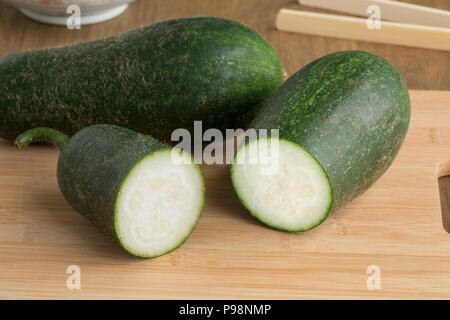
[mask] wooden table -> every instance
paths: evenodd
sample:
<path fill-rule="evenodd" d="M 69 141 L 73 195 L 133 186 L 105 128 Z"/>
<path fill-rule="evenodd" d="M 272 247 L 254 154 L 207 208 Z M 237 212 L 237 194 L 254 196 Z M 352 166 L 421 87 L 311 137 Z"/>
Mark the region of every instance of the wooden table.
<path fill-rule="evenodd" d="M 164 298 L 262 298 L 285 299 L 312 298 L 450 298 L 450 236 L 442 229 L 436 175 L 436 163 L 450 158 L 450 91 L 411 91 L 412 107 L 411 127 L 400 154 L 386 174 L 367 192 L 310 232 L 299 234 L 284 233 L 265 227 L 250 216 L 236 199 L 229 181 L 228 168 L 220 166 L 203 166 L 207 190 L 205 210 L 197 228 L 183 246 L 171 253 L 156 259 L 145 260 L 131 257 L 73 210 L 63 198 L 57 186 L 55 171 L 58 152 L 49 146 L 32 146 L 22 152 L 17 152 L 11 143 L 0 139 L 0 299 L 15 298 L 136 298 L 141 299 Z M 281 33 L 272 28 L 276 10 L 284 4 L 280 1 L 141 1 L 133 4 L 123 16 L 113 21 L 73 31 L 32 22 L 9 7 L 0 6 L 0 54 L 93 39 L 162 19 L 184 15 L 213 14 L 244 21 L 264 35 L 276 48 L 289 74 L 316 57 L 335 50 L 363 49 L 382 54 L 395 64 L 412 87 L 449 89 L 448 53 Z M 70 290 L 66 288 L 67 269 L 72 264 L 81 268 L 81 290 Z M 369 266 L 380 267 L 381 288 L 372 290 L 367 287 Z"/>
<path fill-rule="evenodd" d="M 184 16 L 209 15 L 218 16 L 236 20 L 245 23 L 263 35 L 275 48 L 289 76 L 311 61 L 331 52 L 343 50 L 366 50 L 382 56 L 389 60 L 401 73 L 410 89 L 443 90 L 450 90 L 450 52 L 434 50 L 421 49 L 336 39 L 283 32 L 278 31 L 274 28 L 276 12 L 281 8 L 303 8 L 293 0 L 188 0 L 138 0 L 121 16 L 113 20 L 100 24 L 84 27 L 80 30 L 69 30 L 63 27 L 50 26 L 35 22 L 28 19 L 15 9 L 0 3 L 0 56 L 10 53 L 30 49 L 34 49 L 92 40 L 169 18 Z M 425 5 L 450 10 L 450 0 L 407 0 L 407 2 Z M 312 11 L 319 11 L 308 8 L 302 7 Z"/>
<path fill-rule="evenodd" d="M 247 213 L 234 195 L 229 178 L 229 169 L 224 166 L 203 166 L 206 182 L 206 205 L 196 230 L 180 248 L 162 257 L 148 260 L 132 257 L 72 209 L 65 200 L 58 188 L 55 174 L 58 151 L 48 146 L 32 146 L 20 152 L 9 142 L 0 139 L 0 298 L 129 298 L 144 299 L 167 298 L 205 299 L 216 298 L 265 298 L 278 299 L 323 298 L 450 298 L 450 235 L 444 231 L 441 221 L 436 171 L 437 162 L 450 158 L 450 91 L 411 91 L 412 107 L 412 119 L 406 140 L 397 158 L 389 170 L 364 194 L 329 218 L 320 226 L 309 232 L 295 234 L 272 230 L 258 222 Z M 77 265 L 81 270 L 81 290 L 68 290 L 65 284 L 69 276 L 66 271 L 70 265 Z M 371 265 L 380 269 L 380 289 L 369 290 L 366 283 L 370 275 L 366 273 Z"/>

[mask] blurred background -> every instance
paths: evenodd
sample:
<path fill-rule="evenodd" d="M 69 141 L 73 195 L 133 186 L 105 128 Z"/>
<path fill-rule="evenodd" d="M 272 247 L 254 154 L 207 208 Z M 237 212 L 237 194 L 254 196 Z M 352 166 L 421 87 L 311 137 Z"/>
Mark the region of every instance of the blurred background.
<path fill-rule="evenodd" d="M 404 78 L 409 89 L 438 90 L 450 90 L 450 52 L 382 44 L 284 32 L 275 29 L 275 19 L 279 8 L 286 8 L 320 12 L 324 11 L 299 5 L 296 0 L 138 0 L 131 3 L 125 13 L 111 20 L 71 30 L 64 27 L 48 25 L 31 20 L 23 15 L 18 9 L 0 1 L 0 56 L 20 51 L 37 49 L 93 40 L 163 20 L 177 17 L 206 15 L 222 17 L 238 21 L 254 29 L 267 39 L 276 50 L 288 75 L 292 74 L 311 61 L 331 52 L 346 50 L 365 50 L 382 56 L 392 63 L 400 72 Z M 450 0 L 402 0 L 403 2 L 450 10 Z"/>

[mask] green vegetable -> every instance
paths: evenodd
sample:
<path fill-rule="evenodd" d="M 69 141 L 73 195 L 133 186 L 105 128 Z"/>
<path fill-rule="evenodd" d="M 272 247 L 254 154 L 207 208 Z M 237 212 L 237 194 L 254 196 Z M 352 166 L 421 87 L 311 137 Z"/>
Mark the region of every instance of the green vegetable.
<path fill-rule="evenodd" d="M 274 136 L 252 140 L 240 147 L 235 155 L 235 161 L 231 169 L 231 178 L 237 195 L 246 208 L 258 219 L 274 228 L 289 231 L 306 231 L 318 225 L 332 212 L 337 210 L 369 188 L 389 167 L 398 153 L 407 131 L 410 118 L 410 107 L 408 91 L 397 70 L 383 58 L 366 52 L 349 51 L 330 54 L 311 63 L 288 79 L 262 107 L 251 126 L 256 129 L 279 129 L 279 139 Z M 264 150 L 273 144 L 264 142 L 278 142 L 278 150 L 274 146 L 266 160 L 262 157 L 252 163 L 244 158 L 246 154 L 254 157 L 258 150 Z M 273 174 L 263 175 L 261 169 L 274 165 L 279 169 Z"/>
<path fill-rule="evenodd" d="M 72 207 L 91 222 L 117 240 L 125 250 L 136 256 L 149 258 L 159 256 L 175 249 L 183 243 L 194 229 L 201 214 L 204 202 L 204 179 L 199 167 L 193 161 L 192 157 L 180 150 L 171 148 L 150 137 L 113 125 L 93 125 L 81 130 L 70 139 L 60 132 L 49 128 L 37 128 L 29 130 L 16 139 L 16 145 L 21 148 L 34 141 L 47 141 L 53 143 L 61 149 L 57 170 L 58 184 L 64 196 Z"/>
<path fill-rule="evenodd" d="M 38 127 L 51 127 L 71 136 L 81 129 L 92 124 L 106 123 L 119 125 L 167 142 L 171 140 L 171 132 L 178 127 L 193 130 L 193 120 L 203 120 L 203 128 L 238 128 L 247 126 L 257 108 L 284 80 L 283 70 L 274 49 L 256 32 L 239 23 L 215 17 L 196 17 L 168 20 L 100 40 L 63 47 L 13 54 L 0 59 L 0 138 L 11 140 L 26 130 Z"/>

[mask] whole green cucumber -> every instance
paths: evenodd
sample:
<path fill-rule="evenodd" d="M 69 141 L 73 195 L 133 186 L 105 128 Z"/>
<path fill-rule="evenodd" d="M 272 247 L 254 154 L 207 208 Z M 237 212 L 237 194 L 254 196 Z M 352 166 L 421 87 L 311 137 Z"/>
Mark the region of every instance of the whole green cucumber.
<path fill-rule="evenodd" d="M 216 128 L 221 129 L 245 127 L 260 103 L 272 93 L 284 81 L 284 73 L 277 55 L 269 43 L 256 32 L 237 22 L 213 17 L 195 17 L 168 20 L 100 40 L 63 47 L 13 54 L 0 59 L 0 137 L 11 140 L 26 130 L 37 127 L 51 127 L 71 136 L 85 126 L 101 123 L 116 124 L 144 134 L 149 134 L 160 140 L 170 141 L 172 131 L 177 128 L 193 129 L 193 120 L 203 120 L 203 128 Z"/>
<path fill-rule="evenodd" d="M 279 129 L 279 137 L 259 138 L 241 146 L 235 156 L 235 162 L 231 169 L 231 177 L 238 197 L 251 213 L 266 224 L 278 229 L 290 231 L 306 231 L 318 225 L 332 212 L 337 210 L 369 188 L 389 167 L 398 153 L 408 129 L 410 117 L 410 105 L 408 91 L 400 75 L 394 67 L 384 59 L 371 53 L 356 51 L 347 51 L 330 54 L 311 63 L 292 76 L 265 102 L 251 125 L 255 129 Z M 252 153 L 258 146 L 270 143 L 279 148 L 269 159 L 279 168 L 274 174 L 264 175 L 257 168 L 263 166 L 242 161 L 238 163 L 237 159 L 242 159 L 241 154 Z"/>
<path fill-rule="evenodd" d="M 200 169 L 191 156 L 178 149 L 171 148 L 152 138 L 115 125 L 93 125 L 81 130 L 70 139 L 60 132 L 50 128 L 37 128 L 28 130 L 16 139 L 16 145 L 21 148 L 35 141 L 50 141 L 62 150 L 58 160 L 57 177 L 61 192 L 72 207 L 100 229 L 110 235 L 119 242 L 124 249 L 136 256 L 149 258 L 158 256 L 173 250 L 182 244 L 194 229 L 201 214 L 204 202 L 204 180 Z M 173 162 L 173 155 L 181 158 L 182 162 Z"/>

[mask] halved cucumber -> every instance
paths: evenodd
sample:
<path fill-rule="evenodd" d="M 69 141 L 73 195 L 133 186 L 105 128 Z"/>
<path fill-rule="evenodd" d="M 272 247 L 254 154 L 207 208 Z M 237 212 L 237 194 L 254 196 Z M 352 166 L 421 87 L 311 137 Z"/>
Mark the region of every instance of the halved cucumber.
<path fill-rule="evenodd" d="M 280 138 L 279 143 L 280 170 L 272 177 L 259 175 L 251 165 L 232 164 L 232 179 L 239 198 L 255 216 L 275 228 L 292 231 L 305 231 L 317 225 L 331 212 L 335 212 L 368 189 L 389 167 L 399 152 L 409 126 L 410 110 L 408 91 L 400 75 L 392 65 L 381 57 L 366 52 L 348 51 L 330 54 L 311 63 L 285 81 L 262 105 L 249 127 L 257 132 L 270 131 L 272 138 Z M 239 149 L 237 156 L 256 142 Z M 278 130 L 277 134 L 272 134 L 272 130 Z"/>
<path fill-rule="evenodd" d="M 264 223 L 276 229 L 295 232 L 308 230 L 320 224 L 327 216 L 330 211 L 333 199 L 331 185 L 325 171 L 315 158 L 300 146 L 289 141 L 272 137 L 255 139 L 239 148 L 234 158 L 234 162 L 231 168 L 231 179 L 236 193 L 240 200 L 251 214 Z M 268 150 L 275 145 L 279 148 Z"/>
<path fill-rule="evenodd" d="M 58 162 L 57 175 L 59 186 L 63 195 L 72 207 L 96 226 L 110 235 L 121 244 L 124 249 L 133 255 L 147 258 L 159 256 L 175 249 L 183 243 L 194 229 L 203 209 L 205 188 L 203 176 L 199 167 L 190 155 L 178 149 L 168 147 L 152 138 L 115 125 L 94 125 L 81 130 L 70 139 L 58 131 L 48 128 L 37 128 L 26 131 L 16 139 L 16 145 L 21 148 L 35 141 L 49 141 L 56 145 L 61 151 Z"/>
<path fill-rule="evenodd" d="M 190 156 L 180 150 L 180 155 L 184 160 L 182 164 L 174 165 L 171 160 L 172 149 L 165 149 L 155 152 L 142 159 L 132 170 L 120 189 L 116 202 L 115 213 L 115 228 L 119 241 L 126 250 L 138 256 L 147 257 L 158 256 L 170 251 L 182 244 L 195 227 L 199 218 L 204 199 L 203 194 L 204 185 L 202 175 Z"/>

